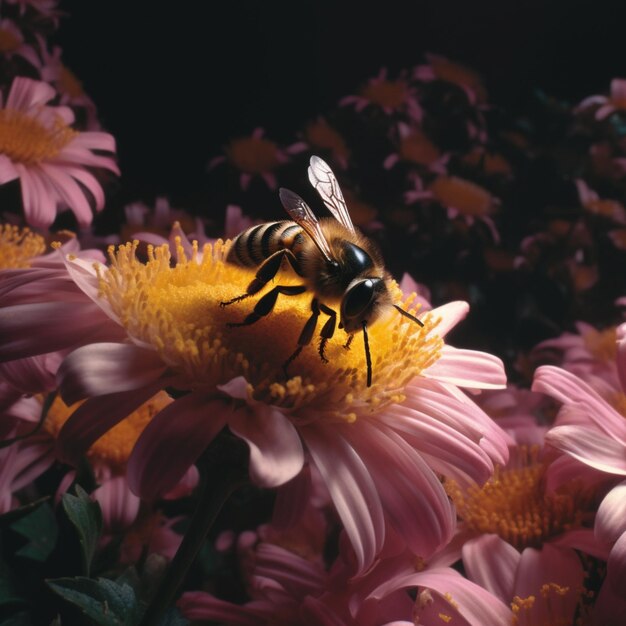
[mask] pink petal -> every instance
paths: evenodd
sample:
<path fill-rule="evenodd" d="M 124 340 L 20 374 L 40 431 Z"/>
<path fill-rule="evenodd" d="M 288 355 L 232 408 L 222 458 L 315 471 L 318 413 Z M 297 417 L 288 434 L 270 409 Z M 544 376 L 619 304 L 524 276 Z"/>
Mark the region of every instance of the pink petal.
<path fill-rule="evenodd" d="M 311 496 L 312 490 L 310 471 L 307 464 L 302 471 L 289 481 L 282 485 L 277 489 L 272 516 L 272 525 L 281 531 L 290 528 L 296 524 L 306 510 L 306 506 Z"/>
<path fill-rule="evenodd" d="M 48 180 L 39 169 L 35 166 L 28 168 L 21 165 L 18 168 L 21 183 L 23 206 L 26 217 L 29 224 L 44 229 L 48 229 L 56 217 L 56 213 L 57 205 L 60 200 L 53 187 Z"/>
<path fill-rule="evenodd" d="M 488 353 L 471 350 L 459 349 L 447 345 L 442 348 L 441 356 L 435 363 L 423 372 L 424 376 L 462 387 L 489 389 L 505 388 L 506 384 L 506 376 L 503 363 L 499 358 Z"/>
<path fill-rule="evenodd" d="M 230 626 L 258 626 L 264 623 L 264 619 L 259 613 L 244 606 L 239 606 L 219 599 L 205 592 L 198 591 L 196 592 L 185 592 L 177 602 L 177 606 L 184 617 L 191 620 L 214 621 L 221 622 Z"/>
<path fill-rule="evenodd" d="M 162 376 L 166 368 L 156 351 L 141 348 L 133 344 L 111 343 L 93 343 L 77 349 L 67 356 L 58 371 L 59 386 L 65 402 L 69 405 L 87 397 L 122 392 L 144 387 L 153 383 Z"/>
<path fill-rule="evenodd" d="M 20 176 L 18 171 L 10 159 L 4 154 L 0 154 L 0 185 L 2 185 L 16 179 Z"/>
<path fill-rule="evenodd" d="M 371 564 L 382 546 L 384 538 L 384 521 L 382 505 L 373 480 L 366 466 L 353 447 L 334 428 L 314 427 L 302 427 L 301 434 L 319 471 L 323 478 L 356 554 L 359 571 L 367 569 Z"/>
<path fill-rule="evenodd" d="M 80 225 L 87 225 L 91 223 L 93 216 L 91 207 L 83 191 L 73 178 L 57 165 L 50 165 L 43 162 L 40 166 L 59 197 L 75 214 Z"/>
<path fill-rule="evenodd" d="M 551 429 L 546 435 L 546 442 L 586 464 L 603 472 L 620 475 L 626 475 L 626 457 L 624 445 L 616 442 L 612 439 L 589 428 L 578 426 L 559 426 Z"/>
<path fill-rule="evenodd" d="M 583 569 L 579 558 L 574 550 L 553 547 L 549 544 L 544 544 L 540 551 L 529 547 L 523 551 L 514 588 L 514 594 L 524 599 L 534 595 L 537 600 L 523 617 L 529 624 L 560 623 L 567 624 L 574 623 L 573 619 L 583 585 Z M 540 591 L 543 585 L 548 585 L 552 583 L 566 588 L 570 591 L 563 596 L 559 596 L 557 602 L 552 598 L 543 599 Z"/>
<path fill-rule="evenodd" d="M 63 426 L 57 440 L 57 452 L 59 459 L 72 465 L 76 465 L 89 447 L 106 432 L 148 400 L 160 390 L 160 384 L 156 384 L 151 387 L 106 395 L 91 398 L 79 406 Z"/>
<path fill-rule="evenodd" d="M 118 476 L 113 478 L 106 480 L 92 494 L 93 498 L 98 501 L 101 507 L 105 527 L 108 532 L 123 530 L 127 529 L 135 520 L 139 511 L 140 501 L 138 497 L 130 491 L 128 484 L 124 476 Z"/>
<path fill-rule="evenodd" d="M 5 106 L 7 108 L 19 110 L 26 110 L 35 105 L 44 104 L 53 98 L 56 94 L 54 88 L 45 82 L 38 81 L 23 77 L 17 77 L 13 81 Z"/>
<path fill-rule="evenodd" d="M 615 439 L 626 445 L 626 420 L 614 409 L 592 388 L 584 381 L 570 372 L 554 366 L 541 366 L 536 370 L 532 386 L 532 391 L 539 391 L 547 394 L 564 404 L 579 404 L 588 409 L 589 420 L 600 430 Z"/>
<path fill-rule="evenodd" d="M 441 337 L 445 337 L 447 333 L 463 319 L 466 317 L 469 311 L 469 303 L 462 301 L 454 301 L 432 309 L 431 313 L 433 318 L 441 317 L 441 320 L 435 328 L 433 332 Z"/>
<path fill-rule="evenodd" d="M 290 421 L 276 408 L 261 404 L 256 405 L 235 411 L 229 419 L 228 426 L 233 433 L 245 440 L 250 449 L 250 477 L 258 485 L 264 487 L 275 487 L 286 483 L 301 471 L 304 461 L 304 454 L 301 442 L 297 431 Z"/>
<path fill-rule="evenodd" d="M 211 394 L 196 392 L 185 396 L 177 400 L 159 412 L 151 421 L 141 435 L 134 448 L 128 463 L 128 480 L 131 490 L 144 499 L 151 500 L 175 487 L 187 470 L 198 458 L 232 415 L 232 406 Z"/>
<path fill-rule="evenodd" d="M 595 535 L 602 541 L 613 543 L 626 531 L 626 480 L 615 487 L 605 496 L 600 505 L 597 512 L 595 524 Z"/>
<path fill-rule="evenodd" d="M 495 534 L 487 534 L 470 540 L 463 546 L 462 551 L 463 564 L 467 572 L 468 578 L 507 603 L 513 598 L 513 589 L 517 569 L 521 559 L 520 553 L 511 545 Z"/>
<path fill-rule="evenodd" d="M 551 545 L 558 547 L 563 547 L 575 549 L 585 554 L 593 556 L 601 560 L 606 561 L 610 551 L 610 544 L 600 541 L 596 536 L 593 529 L 587 528 L 580 528 L 572 530 L 566 531 L 560 535 L 550 540 Z"/>
<path fill-rule="evenodd" d="M 626 597 L 626 531 L 618 538 L 611 551 L 607 563 L 607 581 L 615 592 L 619 594 L 622 598 Z"/>

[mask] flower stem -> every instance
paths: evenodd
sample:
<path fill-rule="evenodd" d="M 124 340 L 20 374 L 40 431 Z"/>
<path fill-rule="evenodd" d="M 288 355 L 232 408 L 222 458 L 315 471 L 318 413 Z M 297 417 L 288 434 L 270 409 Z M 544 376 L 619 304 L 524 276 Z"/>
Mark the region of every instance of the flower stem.
<path fill-rule="evenodd" d="M 201 483 L 198 493 L 198 502 L 186 533 L 158 588 L 154 594 L 143 616 L 140 626 L 155 626 L 173 604 L 176 594 L 222 507 L 233 492 L 248 482 L 247 455 L 242 458 L 241 441 L 223 432 L 212 443 L 197 462 L 201 473 Z"/>

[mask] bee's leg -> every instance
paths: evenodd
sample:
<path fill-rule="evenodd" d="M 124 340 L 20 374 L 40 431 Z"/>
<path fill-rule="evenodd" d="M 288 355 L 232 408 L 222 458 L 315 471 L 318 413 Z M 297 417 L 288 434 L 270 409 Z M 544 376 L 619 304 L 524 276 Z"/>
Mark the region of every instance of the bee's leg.
<path fill-rule="evenodd" d="M 275 277 L 279 270 L 285 258 L 297 274 L 302 276 L 300 266 L 295 256 L 291 250 L 287 249 L 281 249 L 270 256 L 265 260 L 259 268 L 254 278 L 249 284 L 245 293 L 230 300 L 221 302 L 220 306 L 224 307 L 247 298 L 261 290 L 265 285 Z"/>
<path fill-rule="evenodd" d="M 314 297 L 311 302 L 311 309 L 312 313 L 302 330 L 298 340 L 298 346 L 294 352 L 290 356 L 282 366 L 286 376 L 288 376 L 287 369 L 290 364 L 298 357 L 304 347 L 310 343 L 314 334 L 320 312 L 319 301 Z"/>
<path fill-rule="evenodd" d="M 254 323 L 271 312 L 275 304 L 279 294 L 290 295 L 297 295 L 305 292 L 307 287 L 303 285 L 297 285 L 295 286 L 277 286 L 260 298 L 251 313 L 241 323 L 228 323 L 227 326 L 232 327 L 237 327 L 250 325 Z"/>
<path fill-rule="evenodd" d="M 321 303 L 320 308 L 329 318 L 324 325 L 320 333 L 320 337 L 319 352 L 321 360 L 325 363 L 328 363 L 328 359 L 325 356 L 325 348 L 328 340 L 332 338 L 335 331 L 337 314 L 333 309 Z"/>
<path fill-rule="evenodd" d="M 349 350 L 352 342 L 354 338 L 354 334 L 349 334 L 346 342 L 343 347 L 344 349 Z"/>

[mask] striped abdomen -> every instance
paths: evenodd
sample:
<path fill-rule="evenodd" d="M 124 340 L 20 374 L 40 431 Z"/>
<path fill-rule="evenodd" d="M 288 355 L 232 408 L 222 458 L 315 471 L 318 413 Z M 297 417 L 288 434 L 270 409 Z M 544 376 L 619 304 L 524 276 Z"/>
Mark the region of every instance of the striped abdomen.
<path fill-rule="evenodd" d="M 304 237 L 302 228 L 293 221 L 278 221 L 264 223 L 247 229 L 235 237 L 226 259 L 230 263 L 246 267 L 257 267 L 270 256 L 279 250 L 286 248 L 292 250 L 296 256 Z"/>

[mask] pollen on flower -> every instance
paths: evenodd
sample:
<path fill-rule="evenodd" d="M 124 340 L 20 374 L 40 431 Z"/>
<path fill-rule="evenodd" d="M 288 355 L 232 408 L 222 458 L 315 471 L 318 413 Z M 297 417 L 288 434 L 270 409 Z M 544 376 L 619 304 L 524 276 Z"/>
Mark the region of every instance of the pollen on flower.
<path fill-rule="evenodd" d="M 97 440 L 88 450 L 87 457 L 97 466 L 105 466 L 112 471 L 123 471 L 133 448 L 138 438 L 152 418 L 161 410 L 173 401 L 165 392 L 159 392 Z M 52 437 L 56 438 L 65 423 L 80 404 L 76 404 L 68 407 L 58 396 L 52 404 L 46 416 L 43 427 Z"/>
<path fill-rule="evenodd" d="M 0 153 L 4 153 L 11 161 L 31 165 L 56 157 L 66 145 L 80 133 L 71 128 L 58 116 L 48 128 L 37 119 L 23 112 L 11 109 L 0 110 Z"/>
<path fill-rule="evenodd" d="M 591 507 L 590 494 L 579 485 L 573 483 L 564 489 L 554 493 L 546 493 L 544 483 L 546 467 L 538 458 L 538 447 L 521 449 L 522 459 L 518 466 L 508 468 L 496 467 L 493 478 L 482 487 L 472 485 L 465 491 L 453 480 L 446 481 L 446 490 L 457 507 L 459 515 L 470 528 L 481 533 L 494 533 L 520 550 L 529 547 L 540 547 L 544 541 L 565 531 L 582 525 L 586 511 Z"/>
<path fill-rule="evenodd" d="M 546 621 L 540 622 L 549 626 L 568 626 L 572 623 L 568 611 L 564 609 L 567 596 L 575 591 L 568 587 L 551 582 L 542 585 L 538 595 L 530 595 L 524 598 L 516 595 L 511 603 L 513 615 L 512 625 L 517 626 L 535 623 L 530 612 L 542 605 L 543 611 Z M 574 593 L 582 599 L 582 590 L 578 590 Z"/>
<path fill-rule="evenodd" d="M 252 325 L 231 327 L 227 325 L 242 322 L 251 311 L 262 293 L 224 307 L 220 304 L 243 294 L 255 272 L 224 262 L 230 245 L 219 241 L 213 246 L 207 244 L 200 253 L 196 242 L 189 259 L 179 245 L 176 264 L 172 265 L 168 245 L 148 249 L 148 260 L 144 263 L 136 258 L 137 243 L 124 245 L 110 250 L 111 266 L 107 271 L 99 270 L 101 296 L 107 300 L 129 334 L 138 341 L 152 346 L 177 377 L 176 385 L 185 389 L 211 389 L 241 375 L 249 382 L 253 397 L 287 408 L 312 408 L 348 422 L 354 422 L 359 414 L 402 399 L 404 386 L 438 359 L 443 341 L 433 332 L 440 320 L 430 313 L 423 315 L 423 328 L 394 312 L 372 325 L 368 332 L 373 364 L 373 385 L 367 388 L 365 355 L 362 334 L 357 333 L 349 351 L 344 348 L 348 336 L 339 330 L 327 344 L 325 353 L 329 363 L 322 363 L 315 338 L 285 370 L 285 364 L 297 347 L 297 340 L 311 313 L 311 294 L 279 297 L 273 311 Z M 276 279 L 282 285 L 301 284 L 299 277 L 286 268 Z M 396 302 L 402 297 L 396 284 L 393 288 Z M 410 298 L 400 305 L 410 311 Z"/>
<path fill-rule="evenodd" d="M 447 623 L 451 622 L 453 616 L 445 614 L 441 613 L 438 613 L 438 618 L 447 624 Z"/>
<path fill-rule="evenodd" d="M 617 334 L 616 327 L 614 326 L 601 330 L 589 329 L 582 335 L 585 346 L 596 360 L 605 363 L 614 363 L 617 356 Z"/>
<path fill-rule="evenodd" d="M 27 228 L 20 228 L 17 226 L 8 224 L 0 225 L 0 269 L 13 269 L 29 267 L 31 259 L 41 254 L 45 251 L 45 241 L 41 236 L 34 233 Z"/>

